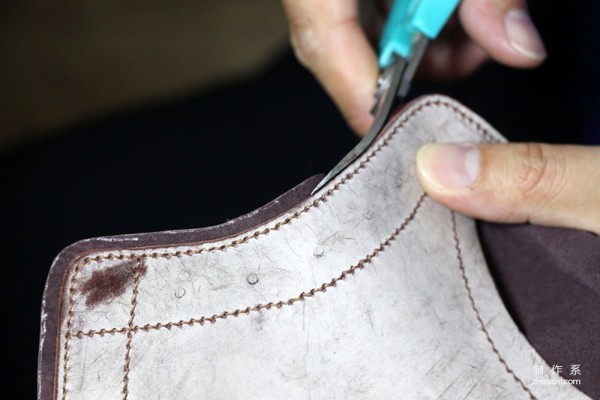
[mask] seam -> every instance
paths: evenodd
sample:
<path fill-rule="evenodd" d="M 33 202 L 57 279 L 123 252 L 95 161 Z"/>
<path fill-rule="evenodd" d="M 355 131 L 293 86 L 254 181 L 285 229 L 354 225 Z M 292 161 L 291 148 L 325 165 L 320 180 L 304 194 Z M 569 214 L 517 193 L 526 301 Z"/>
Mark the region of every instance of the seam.
<path fill-rule="evenodd" d="M 387 147 L 393 138 L 407 123 L 424 109 L 433 106 L 441 106 L 452 110 L 464 122 L 471 126 L 487 140 L 497 141 L 488 129 L 454 104 L 450 103 L 445 99 L 432 99 L 421 104 L 403 117 L 394 128 L 359 164 L 356 168 L 344 176 L 329 189 L 311 203 L 296 211 L 289 216 L 271 226 L 220 245 L 196 249 L 180 250 L 173 252 L 146 252 L 126 254 L 120 254 L 112 253 L 84 258 L 84 264 L 106 260 L 119 260 L 134 259 L 138 257 L 159 258 L 166 258 L 190 256 L 215 251 L 223 251 L 229 248 L 233 248 L 277 230 L 297 219 L 311 209 L 316 208 L 323 203 L 363 169 L 383 148 Z"/>
<path fill-rule="evenodd" d="M 124 376 L 123 377 L 123 400 L 127 400 L 128 398 L 129 391 L 128 387 L 129 383 L 130 361 L 131 359 L 130 354 L 133 335 L 131 328 L 135 325 L 133 325 L 137 303 L 138 290 L 139 286 L 142 266 L 142 260 L 138 258 L 135 265 L 134 281 L 130 312 L 130 317 L 128 323 L 129 330 L 127 334 L 125 361 L 123 369 Z"/>
<path fill-rule="evenodd" d="M 237 309 L 233 311 L 226 311 L 220 314 L 216 314 L 209 317 L 203 316 L 199 318 L 193 318 L 189 320 L 184 320 L 168 322 L 161 322 L 154 324 L 147 324 L 143 326 L 132 326 L 133 319 L 130 319 L 130 323 L 128 327 L 115 328 L 110 329 L 92 330 L 84 332 L 80 331 L 70 335 L 77 338 L 109 335 L 113 335 L 119 333 L 127 333 L 129 339 L 132 334 L 141 331 L 150 331 L 163 329 L 180 328 L 208 323 L 213 324 L 219 320 L 224 320 L 230 317 L 236 317 L 264 310 L 278 309 L 284 306 L 290 306 L 298 302 L 303 301 L 320 293 L 324 293 L 330 288 L 334 287 L 348 276 L 353 275 L 356 271 L 361 270 L 389 246 L 410 223 L 416 216 L 427 195 L 422 193 L 417 203 L 410 213 L 394 231 L 377 247 L 355 264 L 343 271 L 336 277 L 311 290 L 302 292 L 298 296 L 276 302 L 264 303 L 242 309 Z"/>
<path fill-rule="evenodd" d="M 342 186 L 349 181 L 356 175 L 383 149 L 388 146 L 393 138 L 407 123 L 424 109 L 433 106 L 442 106 L 454 111 L 460 120 L 474 128 L 481 136 L 491 141 L 496 141 L 493 135 L 478 121 L 464 111 L 458 106 L 443 98 L 438 98 L 424 102 L 404 116 L 379 144 L 370 152 L 365 157 L 355 169 L 345 175 L 329 189 L 311 203 L 282 220 L 271 226 L 218 246 L 198 249 L 189 249 L 185 251 L 163 252 L 121 254 L 110 253 L 106 255 L 100 255 L 93 257 L 86 257 L 78 261 L 75 266 L 69 287 L 69 293 L 65 341 L 63 348 L 63 377 L 62 400 L 66 399 L 67 391 L 69 351 L 73 313 L 76 280 L 81 268 L 93 261 L 134 259 L 138 257 L 161 258 L 181 257 L 216 251 L 223 251 L 229 248 L 234 248 L 245 243 L 279 229 L 297 219 L 311 209 L 317 207 L 324 202 Z M 196 323 L 194 319 L 189 321 L 180 321 L 174 324 L 185 324 Z M 248 313 L 253 310 L 243 309 L 239 313 Z M 127 332 L 125 328 L 120 328 L 118 332 Z M 218 317 L 214 316 L 209 319 L 205 318 L 202 322 Z M 223 319 L 230 315 L 222 313 Z M 277 303 L 268 307 L 275 307 Z M 265 304 L 263 308 L 268 308 Z"/>
<path fill-rule="evenodd" d="M 63 358 L 63 373 L 62 400 L 65 400 L 67 395 L 68 369 L 69 353 L 70 347 L 69 349 L 70 330 L 72 325 L 73 309 L 73 300 L 75 292 L 75 288 L 76 278 L 85 260 L 80 260 L 77 264 L 73 273 L 69 287 L 68 291 L 69 293 L 69 307 L 67 315 L 67 323 L 66 325 L 67 331 L 65 335 L 65 341 L 63 349 L 64 353 Z"/>
<path fill-rule="evenodd" d="M 459 239 L 457 230 L 456 217 L 455 212 L 451 211 L 452 230 L 456 253 L 462 280 L 471 306 L 474 312 L 479 325 L 480 330 L 484 333 L 487 341 L 490 345 L 492 350 L 501 364 L 503 365 L 507 373 L 511 375 L 512 377 L 529 396 L 530 400 L 538 400 L 532 392 L 510 367 L 500 353 L 489 333 L 482 319 L 478 308 L 475 303 L 471 288 L 467 277 Z"/>

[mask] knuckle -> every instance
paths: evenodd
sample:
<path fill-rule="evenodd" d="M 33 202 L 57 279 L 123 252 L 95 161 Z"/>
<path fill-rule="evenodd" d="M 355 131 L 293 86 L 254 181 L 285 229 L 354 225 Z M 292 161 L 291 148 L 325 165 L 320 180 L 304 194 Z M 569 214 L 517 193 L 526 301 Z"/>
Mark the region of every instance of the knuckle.
<path fill-rule="evenodd" d="M 314 24 L 307 20 L 296 22 L 290 26 L 290 41 L 296 57 L 301 64 L 310 69 L 317 63 L 324 51 L 323 45 L 316 28 Z"/>
<path fill-rule="evenodd" d="M 463 2 L 463 6 L 471 8 L 479 15 L 487 15 L 491 14 L 502 15 L 515 8 L 526 8 L 526 0 L 467 0 Z"/>
<path fill-rule="evenodd" d="M 565 165 L 564 160 L 555 152 L 550 150 L 549 146 L 537 143 L 528 143 L 523 145 L 523 151 L 518 168 L 519 172 L 516 176 L 517 181 L 515 183 L 521 200 L 542 199 L 548 199 L 554 197 L 560 190 L 560 183 L 564 175 Z"/>

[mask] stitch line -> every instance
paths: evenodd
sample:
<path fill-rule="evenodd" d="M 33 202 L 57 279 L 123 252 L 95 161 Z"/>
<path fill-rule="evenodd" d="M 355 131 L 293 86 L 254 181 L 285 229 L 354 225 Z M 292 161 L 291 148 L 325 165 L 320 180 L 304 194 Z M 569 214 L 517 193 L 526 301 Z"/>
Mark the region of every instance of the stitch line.
<path fill-rule="evenodd" d="M 131 329 L 134 325 L 133 325 L 137 303 L 138 291 L 140 280 L 143 259 L 138 258 L 135 264 L 134 281 L 130 312 L 130 317 L 128 323 L 129 330 L 127 334 L 125 361 L 123 369 L 124 374 L 123 379 L 123 387 L 122 391 L 123 395 L 123 400 L 127 400 L 129 392 L 128 387 L 129 382 L 131 343 L 132 343 L 133 333 Z"/>
<path fill-rule="evenodd" d="M 63 373 L 62 400 L 65 400 L 67 395 L 68 370 L 69 352 L 69 342 L 71 337 L 70 332 L 72 324 L 74 301 L 76 279 L 82 266 L 85 262 L 85 260 L 80 260 L 77 264 L 73 273 L 69 287 L 68 291 L 69 293 L 69 307 L 67 317 L 67 321 L 66 325 L 67 331 L 65 335 L 64 351 L 63 360 Z"/>
<path fill-rule="evenodd" d="M 232 312 L 228 311 L 208 317 L 195 318 L 165 323 L 161 322 L 154 324 L 147 324 L 143 326 L 134 326 L 130 323 L 128 327 L 115 328 L 111 329 L 91 330 L 86 332 L 80 331 L 70 335 L 77 338 L 92 337 L 97 335 L 102 336 L 106 334 L 127 333 L 129 337 L 133 332 L 158 330 L 162 329 L 181 328 L 198 324 L 202 326 L 208 322 L 213 324 L 219 320 L 224 320 L 232 316 L 237 317 L 241 315 L 247 315 L 254 312 L 276 308 L 278 309 L 284 306 L 290 306 L 298 302 L 303 301 L 320 293 L 325 293 L 327 289 L 335 287 L 337 283 L 345 279 L 348 275 L 353 275 L 356 271 L 361 270 L 389 246 L 410 223 L 416 216 L 427 195 L 422 193 L 417 203 L 410 213 L 394 231 L 389 236 L 367 255 L 349 268 L 343 271 L 336 277 L 311 290 L 302 292 L 298 296 L 276 302 L 264 303 L 242 309 L 237 309 Z"/>
<path fill-rule="evenodd" d="M 498 350 L 495 343 L 491 337 L 482 319 L 478 308 L 475 303 L 471 288 L 467 277 L 459 239 L 457 230 L 456 217 L 455 212 L 451 211 L 451 217 L 454 243 L 462 279 L 471 306 L 474 312 L 479 325 L 480 330 L 484 333 L 487 341 L 490 345 L 497 358 L 504 367 L 507 373 L 509 373 L 512 377 L 529 396 L 531 400 L 538 400 L 531 391 L 509 366 Z"/>
<path fill-rule="evenodd" d="M 456 113 L 462 121 L 470 125 L 481 135 L 488 140 L 495 141 L 494 136 L 477 121 L 455 105 L 450 103 L 445 99 L 435 99 L 423 103 L 402 117 L 397 124 L 381 141 L 359 164 L 356 168 L 348 173 L 332 187 L 311 203 L 296 211 L 289 216 L 271 226 L 226 243 L 220 245 L 197 249 L 180 250 L 173 252 L 163 252 L 120 254 L 112 253 L 85 258 L 86 264 L 93 261 L 98 262 L 105 260 L 120 260 L 133 259 L 137 257 L 164 258 L 191 256 L 216 251 L 223 251 L 229 248 L 234 248 L 247 242 L 279 229 L 300 217 L 301 215 L 323 203 L 363 169 L 383 148 L 387 147 L 395 135 L 411 120 L 423 110 L 431 106 L 441 106 L 450 109 Z"/>
<path fill-rule="evenodd" d="M 76 278 L 81 268 L 93 261 L 98 262 L 105 260 L 119 260 L 132 259 L 136 257 L 165 258 L 189 256 L 214 251 L 223 251 L 229 248 L 234 248 L 251 240 L 278 230 L 283 226 L 288 224 L 313 208 L 324 202 L 342 186 L 356 175 L 384 148 L 389 145 L 394 136 L 413 118 L 423 110 L 432 106 L 445 107 L 455 112 L 463 122 L 471 126 L 481 135 L 488 140 L 495 141 L 493 135 L 481 123 L 454 104 L 450 103 L 447 99 L 440 98 L 426 101 L 416 107 L 398 121 L 395 126 L 372 151 L 368 153 L 355 169 L 347 174 L 319 197 L 309 204 L 272 226 L 237 239 L 227 244 L 205 248 L 183 251 L 179 250 L 172 253 L 166 252 L 161 253 L 155 252 L 149 254 L 144 252 L 140 254 L 133 253 L 127 255 L 110 253 L 106 255 L 100 255 L 93 257 L 85 257 L 76 264 L 69 287 L 68 307 L 63 360 L 63 377 L 62 400 L 66 399 L 67 392 L 69 351 L 69 343 L 72 336 L 71 332 L 73 313 Z M 115 333 L 125 331 L 127 328 L 119 328 Z"/>

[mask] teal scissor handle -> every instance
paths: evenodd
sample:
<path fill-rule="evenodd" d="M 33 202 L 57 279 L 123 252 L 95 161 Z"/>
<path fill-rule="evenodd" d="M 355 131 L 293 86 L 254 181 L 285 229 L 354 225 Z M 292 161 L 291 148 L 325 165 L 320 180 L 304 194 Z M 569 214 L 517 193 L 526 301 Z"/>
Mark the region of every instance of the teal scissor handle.
<path fill-rule="evenodd" d="M 439 33 L 458 4 L 460 0 L 395 0 L 385 25 L 380 42 L 380 48 L 379 65 L 382 69 L 387 67 L 391 63 L 394 52 L 407 60 L 410 55 L 416 34 L 421 34 L 433 40 Z"/>

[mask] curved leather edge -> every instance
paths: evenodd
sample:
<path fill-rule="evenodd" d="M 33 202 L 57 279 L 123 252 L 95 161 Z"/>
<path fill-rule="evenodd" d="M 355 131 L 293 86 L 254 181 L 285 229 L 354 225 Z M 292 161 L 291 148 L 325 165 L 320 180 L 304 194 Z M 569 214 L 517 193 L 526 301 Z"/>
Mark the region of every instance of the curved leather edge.
<path fill-rule="evenodd" d="M 600 346 L 598 331 L 600 324 L 600 283 L 600 238 L 588 232 L 570 229 L 535 226 L 526 224 L 502 225 L 478 221 L 477 228 L 482 249 L 489 269 L 503 301 L 512 318 L 531 344 L 549 365 L 560 365 L 564 367 L 562 377 L 571 380 L 569 365 L 581 363 L 581 384 L 576 388 L 593 398 L 600 399 L 600 354 L 596 351 Z"/>
<path fill-rule="evenodd" d="M 41 323 L 38 362 L 38 399 L 53 399 L 56 391 L 56 380 L 58 366 L 57 353 L 60 339 L 58 333 L 62 317 L 61 293 L 65 290 L 65 277 L 69 267 L 78 260 L 93 252 L 104 250 L 127 249 L 136 250 L 161 246 L 196 245 L 209 241 L 226 238 L 252 229 L 288 212 L 300 203 L 309 198 L 313 189 L 320 181 L 323 175 L 315 175 L 259 209 L 220 225 L 206 228 L 100 237 L 79 241 L 63 249 L 54 260 L 47 279 L 42 301 Z M 430 99 L 447 100 L 457 105 L 461 103 L 442 95 L 429 95 L 420 97 L 400 106 L 396 109 L 378 137 L 371 145 L 378 143 L 382 136 L 405 111 L 420 103 L 426 104 Z M 457 107 L 454 111 L 462 115 L 462 111 Z M 477 117 L 476 124 L 482 123 L 481 119 Z M 495 140 L 504 140 L 498 134 Z M 335 180 L 329 183 L 335 184 Z"/>
<path fill-rule="evenodd" d="M 38 399 L 50 399 L 54 397 L 57 362 L 58 331 L 61 319 L 62 307 L 60 296 L 65 284 L 64 280 L 65 272 L 75 261 L 94 251 L 128 248 L 133 249 L 150 248 L 161 245 L 194 245 L 243 233 L 276 218 L 285 213 L 309 197 L 312 190 L 320 181 L 324 175 L 315 175 L 267 204 L 254 211 L 216 226 L 195 229 L 109 236 L 82 240 L 68 246 L 59 253 L 54 260 L 49 272 L 42 299 L 41 323 L 38 362 L 37 384 L 38 388 Z"/>
<path fill-rule="evenodd" d="M 314 176 L 271 202 L 255 211 L 220 225 L 206 228 L 105 237 L 83 240 L 67 247 L 55 258 L 48 277 L 44 294 L 41 321 L 40 351 L 38 359 L 38 398 L 45 399 L 53 398 L 55 391 L 56 370 L 58 363 L 56 357 L 58 342 L 58 329 L 61 319 L 60 293 L 64 290 L 64 275 L 71 264 L 80 258 L 94 251 L 126 248 L 131 249 L 151 248 L 157 246 L 190 244 L 194 245 L 213 240 L 226 238 L 252 229 L 280 216 L 308 198 L 312 190 L 320 180 L 322 176 Z M 404 108 L 419 101 L 419 98 L 394 112 L 393 120 L 399 117 Z M 493 242 L 481 244 L 486 247 L 494 247 Z M 500 230 L 509 230 L 512 226 L 501 226 Z M 511 312 L 513 319 L 518 319 Z M 517 324 L 521 326 L 520 321 L 516 320 Z"/>

